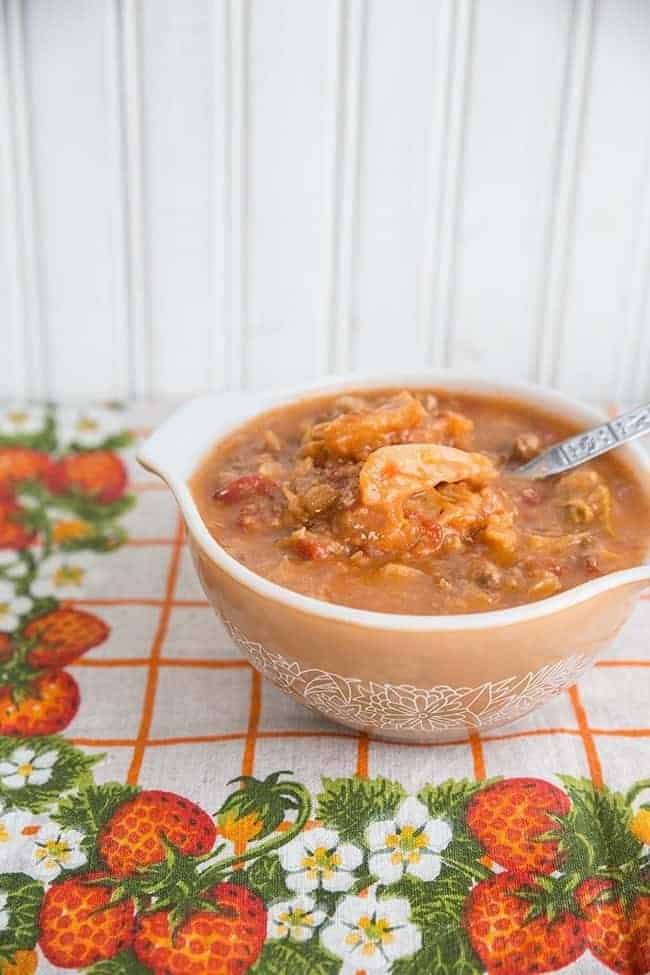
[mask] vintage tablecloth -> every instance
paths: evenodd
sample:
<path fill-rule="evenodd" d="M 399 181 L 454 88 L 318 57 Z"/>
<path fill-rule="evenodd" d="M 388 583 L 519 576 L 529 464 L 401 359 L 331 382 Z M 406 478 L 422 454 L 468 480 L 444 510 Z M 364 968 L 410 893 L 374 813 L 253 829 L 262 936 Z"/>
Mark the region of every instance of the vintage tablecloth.
<path fill-rule="evenodd" d="M 398 975 L 474 975 L 487 970 L 509 975 L 548 971 L 641 973 L 650 970 L 650 780 L 648 603 L 642 601 L 611 652 L 571 691 L 512 726 L 460 744 L 408 747 L 367 739 L 310 714 L 260 678 L 239 655 L 207 604 L 196 581 L 174 503 L 166 490 L 136 466 L 133 440 L 165 414 L 166 407 L 136 406 L 126 410 L 9 408 L 0 412 L 0 957 L 0 972 L 13 975 L 80 968 L 98 975 L 144 975 L 149 972 L 293 975 L 388 972 Z"/>

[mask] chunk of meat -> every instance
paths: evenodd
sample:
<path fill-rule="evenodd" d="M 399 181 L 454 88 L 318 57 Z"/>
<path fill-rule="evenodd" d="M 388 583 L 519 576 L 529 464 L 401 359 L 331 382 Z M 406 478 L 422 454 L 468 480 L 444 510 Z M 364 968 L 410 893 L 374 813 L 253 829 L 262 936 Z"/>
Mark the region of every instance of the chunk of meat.
<path fill-rule="evenodd" d="M 497 472 L 491 460 L 485 455 L 463 451 L 442 445 L 420 444 L 405 444 L 380 448 L 371 454 L 362 467 L 359 478 L 362 501 L 367 505 L 389 507 L 402 502 L 416 493 L 433 489 L 438 483 L 466 481 L 481 484 L 496 478 Z"/>
<path fill-rule="evenodd" d="M 562 477 L 556 486 L 556 497 L 560 506 L 564 508 L 571 523 L 575 526 L 583 526 L 597 520 L 610 535 L 614 534 L 612 522 L 612 502 L 611 493 L 604 480 L 597 471 L 587 468 L 579 468 Z"/>
<path fill-rule="evenodd" d="M 540 452 L 541 446 L 541 438 L 535 433 L 530 432 L 520 434 L 515 440 L 513 447 L 512 454 L 514 458 L 520 461 L 526 461 L 530 460 Z"/>
<path fill-rule="evenodd" d="M 503 584 L 503 572 L 495 565 L 486 559 L 479 559 L 470 566 L 469 576 L 475 583 L 483 588 L 490 589 L 497 589 Z"/>
<path fill-rule="evenodd" d="M 325 483 L 318 483 L 309 488 L 301 498 L 302 505 L 311 517 L 325 511 L 338 501 L 339 493 L 332 485 Z"/>
<path fill-rule="evenodd" d="M 407 392 L 402 392 L 375 409 L 342 414 L 330 421 L 315 425 L 309 433 L 310 439 L 321 445 L 331 455 L 344 458 L 362 458 L 375 448 L 387 442 L 390 436 L 415 426 L 427 415 L 423 406 L 414 396 Z"/>

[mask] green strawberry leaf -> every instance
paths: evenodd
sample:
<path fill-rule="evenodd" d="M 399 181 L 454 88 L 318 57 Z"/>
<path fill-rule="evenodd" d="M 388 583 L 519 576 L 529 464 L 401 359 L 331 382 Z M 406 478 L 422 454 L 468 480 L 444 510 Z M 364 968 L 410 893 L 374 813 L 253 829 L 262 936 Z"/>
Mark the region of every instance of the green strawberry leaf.
<path fill-rule="evenodd" d="M 65 508 L 84 520 L 94 523 L 103 523 L 119 519 L 131 509 L 135 503 L 135 496 L 127 495 L 111 503 L 103 504 L 92 497 L 75 491 L 70 491 L 52 498 L 52 502 L 59 508 Z"/>
<path fill-rule="evenodd" d="M 18 950 L 31 950 L 38 940 L 39 932 L 38 922 L 41 903 L 44 891 L 43 885 L 26 874 L 20 873 L 0 874 L 0 895 L 6 895 L 6 903 L 2 910 L 7 912 L 8 922 L 0 932 L 0 960 L 11 961 Z"/>
<path fill-rule="evenodd" d="M 348 778 L 339 778 L 333 779 L 322 777 L 323 789 L 317 797 L 318 805 L 316 816 L 325 825 L 335 828 L 343 841 L 362 841 L 366 830 L 372 821 L 390 818 L 396 811 L 406 794 L 403 788 L 399 783 L 380 777 L 372 779 Z"/>
<path fill-rule="evenodd" d="M 139 793 L 139 788 L 116 782 L 108 782 L 100 785 L 90 784 L 76 795 L 65 798 L 60 802 L 56 811 L 52 814 L 52 818 L 64 828 L 75 829 L 84 834 L 84 839 L 81 845 L 88 861 L 86 869 L 95 869 L 102 864 L 96 846 L 98 835 L 119 806 Z"/>
<path fill-rule="evenodd" d="M 411 921 L 419 927 L 422 934 L 422 949 L 412 956 L 395 962 L 391 971 L 395 975 L 418 975 L 425 972 L 429 975 L 476 975 L 483 972 L 483 968 L 474 955 L 463 927 L 463 910 L 469 886 L 467 879 L 456 871 L 444 868 L 439 877 L 433 884 L 428 884 L 408 875 L 397 883 L 382 889 L 381 897 L 405 897 L 411 903 Z"/>
<path fill-rule="evenodd" d="M 603 787 L 595 787 L 590 780 L 566 775 L 559 775 L 572 802 L 572 806 L 567 816 L 559 821 L 557 833 L 560 839 L 560 848 L 567 858 L 565 872 L 577 872 L 589 877 L 598 868 L 616 868 L 638 858 L 643 847 L 630 831 L 630 827 L 633 811 L 623 795 Z"/>
<path fill-rule="evenodd" d="M 132 950 L 128 949 L 111 958 L 100 961 L 88 968 L 84 969 L 85 975 L 150 975 L 151 970 L 147 967 L 143 966 L 138 960 Z"/>
<path fill-rule="evenodd" d="M 418 799 L 426 805 L 432 817 L 446 819 L 452 827 L 453 837 L 451 843 L 441 854 L 444 865 L 464 876 L 469 883 L 490 876 L 490 871 L 479 862 L 484 853 L 482 846 L 464 825 L 468 803 L 480 791 L 497 780 L 497 778 L 479 782 L 467 779 L 456 780 L 449 779 L 437 785 L 427 784 L 418 792 Z"/>
<path fill-rule="evenodd" d="M 456 930 L 460 926 L 465 898 L 470 884 L 457 872 L 443 867 L 439 876 L 434 883 L 427 883 L 407 873 L 397 883 L 379 887 L 379 897 L 397 897 L 406 898 L 411 905 L 412 920 L 416 923 L 422 923 L 427 927 L 433 925 L 437 930 L 444 931 Z M 416 922 L 416 917 L 421 919 Z"/>
<path fill-rule="evenodd" d="M 431 816 L 449 819 L 463 820 L 469 800 L 481 790 L 497 781 L 499 776 L 489 780 L 479 781 L 464 779 L 448 779 L 436 785 L 428 784 L 423 787 L 418 794 L 418 799 L 426 805 Z"/>
<path fill-rule="evenodd" d="M 442 861 L 446 868 L 456 874 L 463 877 L 466 885 L 471 885 L 474 881 L 487 878 L 492 875 L 491 871 L 480 862 L 480 858 L 484 855 L 483 847 L 469 831 L 463 826 L 452 823 L 453 829 L 453 836 L 449 845 L 441 854 Z"/>
<path fill-rule="evenodd" d="M 287 939 L 267 942 L 256 964 L 248 970 L 250 975 L 319 975 L 337 975 L 341 967 L 341 959 L 336 959 L 320 946 L 316 934 L 306 942 L 299 943 Z"/>
<path fill-rule="evenodd" d="M 275 900 L 287 899 L 293 896 L 291 892 L 286 886 L 284 878 L 284 873 L 277 855 L 267 855 L 258 859 L 244 872 L 239 872 L 239 876 L 233 879 L 237 880 L 241 876 L 242 880 L 251 891 L 256 894 L 267 904 Z"/>
<path fill-rule="evenodd" d="M 15 766 L 19 764 L 15 754 L 18 749 L 23 749 L 32 756 L 30 760 L 37 767 L 39 757 L 55 751 L 57 756 L 53 764 L 48 766 L 50 774 L 46 782 L 39 785 L 28 783 L 19 788 L 8 787 L 5 783 L 11 772 L 0 774 L 0 798 L 6 808 L 16 808 L 27 809 L 36 813 L 48 810 L 62 795 L 74 789 L 84 788 L 92 782 L 92 768 L 103 756 L 93 756 L 70 744 L 63 737 L 52 735 L 48 736 L 23 738 L 0 737 L 0 761 Z"/>
<path fill-rule="evenodd" d="M 461 931 L 457 935 L 444 936 L 432 943 L 425 943 L 420 951 L 409 958 L 395 961 L 391 969 L 391 975 L 460 975 L 482 975 L 484 968 L 482 964 L 476 957 L 465 933 Z"/>
<path fill-rule="evenodd" d="M 122 431 L 109 437 L 104 440 L 98 449 L 110 451 L 120 451 L 132 446 L 136 439 L 135 435 L 130 431 Z"/>

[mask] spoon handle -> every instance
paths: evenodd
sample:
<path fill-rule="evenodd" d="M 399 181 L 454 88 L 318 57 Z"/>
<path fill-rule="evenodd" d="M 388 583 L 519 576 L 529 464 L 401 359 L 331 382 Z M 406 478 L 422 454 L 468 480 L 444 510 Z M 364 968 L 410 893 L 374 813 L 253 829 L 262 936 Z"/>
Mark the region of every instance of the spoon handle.
<path fill-rule="evenodd" d="M 624 413 L 609 421 L 588 431 L 580 433 L 553 446 L 513 472 L 517 476 L 533 479 L 538 479 L 569 470 L 610 450 L 650 432 L 650 403 Z"/>

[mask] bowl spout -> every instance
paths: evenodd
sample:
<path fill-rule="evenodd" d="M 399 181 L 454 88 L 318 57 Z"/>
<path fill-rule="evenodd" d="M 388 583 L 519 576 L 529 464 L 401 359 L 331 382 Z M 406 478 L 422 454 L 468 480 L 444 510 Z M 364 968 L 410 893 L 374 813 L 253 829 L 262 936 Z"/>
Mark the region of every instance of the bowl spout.
<path fill-rule="evenodd" d="M 137 454 L 137 460 L 146 470 L 159 476 L 175 491 L 179 484 L 189 478 L 203 455 L 214 442 L 216 431 L 226 423 L 230 425 L 244 419 L 251 406 L 250 394 L 222 394 L 215 393 L 195 398 L 179 408 L 168 417 L 141 446 Z"/>

